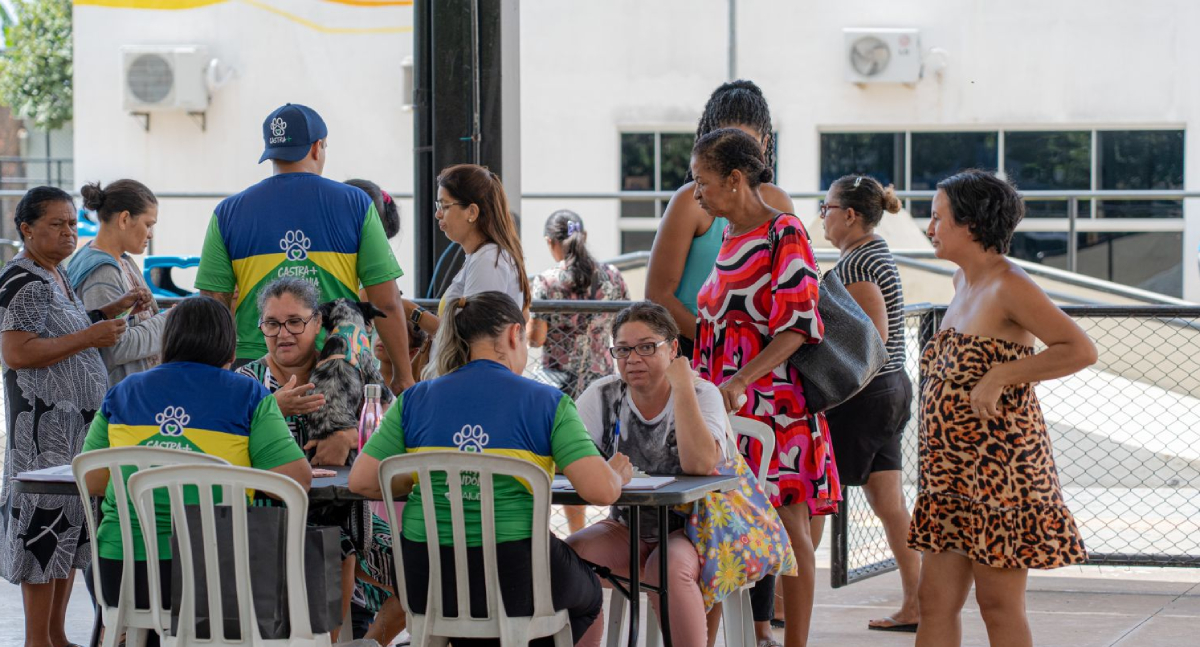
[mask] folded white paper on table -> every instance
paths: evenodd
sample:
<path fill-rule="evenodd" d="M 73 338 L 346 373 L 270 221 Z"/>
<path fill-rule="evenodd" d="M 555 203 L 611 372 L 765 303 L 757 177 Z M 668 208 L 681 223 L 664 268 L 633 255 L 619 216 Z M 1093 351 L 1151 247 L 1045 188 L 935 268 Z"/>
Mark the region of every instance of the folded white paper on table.
<path fill-rule="evenodd" d="M 651 476 L 649 477 L 638 477 L 632 478 L 630 482 L 623 486 L 623 490 L 651 490 L 658 489 L 676 481 L 675 477 L 669 476 Z M 565 490 L 569 490 L 573 488 L 569 481 L 563 476 L 556 476 L 552 484 L 552 489 Z"/>

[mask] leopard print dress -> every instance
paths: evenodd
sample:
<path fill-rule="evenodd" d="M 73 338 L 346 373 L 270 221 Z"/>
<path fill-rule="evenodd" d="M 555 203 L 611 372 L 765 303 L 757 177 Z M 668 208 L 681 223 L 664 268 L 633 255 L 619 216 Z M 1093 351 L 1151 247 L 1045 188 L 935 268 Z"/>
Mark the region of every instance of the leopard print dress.
<path fill-rule="evenodd" d="M 970 410 L 969 391 L 992 366 L 1031 356 L 1034 348 L 1006 340 L 963 334 L 951 328 L 940 331 L 926 346 L 921 357 L 920 488 L 909 533 L 908 546 L 920 551 L 961 553 L 978 563 L 994 567 L 1047 569 L 1085 562 L 1087 555 L 1076 524 L 1063 499 L 1045 422 L 1032 383 L 1005 387 L 999 402 L 1000 416 L 986 424 Z"/>

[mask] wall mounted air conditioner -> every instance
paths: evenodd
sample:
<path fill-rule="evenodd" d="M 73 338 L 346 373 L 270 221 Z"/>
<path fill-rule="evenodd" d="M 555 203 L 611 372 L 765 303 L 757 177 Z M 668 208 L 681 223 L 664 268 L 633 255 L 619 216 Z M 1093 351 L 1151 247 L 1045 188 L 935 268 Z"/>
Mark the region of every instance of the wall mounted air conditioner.
<path fill-rule="evenodd" d="M 872 29 L 850 28 L 844 30 L 844 67 L 846 80 L 857 84 L 876 83 L 915 83 L 921 78 L 922 68 L 919 30 L 904 28 L 880 28 Z"/>
<path fill-rule="evenodd" d="M 210 100 L 209 68 L 214 61 L 204 47 L 191 45 L 152 45 L 148 46 L 126 46 L 121 49 L 124 110 L 133 113 L 148 113 L 154 111 L 181 111 L 191 113 L 201 113 L 207 110 Z"/>

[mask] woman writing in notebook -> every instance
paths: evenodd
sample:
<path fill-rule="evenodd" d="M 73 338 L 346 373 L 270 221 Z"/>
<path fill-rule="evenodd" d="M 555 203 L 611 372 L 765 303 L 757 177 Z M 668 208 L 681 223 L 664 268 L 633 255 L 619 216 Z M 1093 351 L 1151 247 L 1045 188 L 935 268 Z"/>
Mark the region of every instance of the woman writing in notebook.
<path fill-rule="evenodd" d="M 627 456 L 634 467 L 651 474 L 710 475 L 721 458 L 727 420 L 721 393 L 712 384 L 695 378 L 687 359 L 679 357 L 679 329 L 668 311 L 660 305 L 642 301 L 618 313 L 613 322 L 611 353 L 621 374 L 598 379 L 579 397 L 578 406 L 581 419 L 601 451 L 610 455 L 618 450 Z M 670 612 L 676 645 L 709 645 L 703 600 L 698 581 L 701 571 L 698 552 L 683 532 L 685 518 L 673 512 L 669 519 Z M 629 575 L 629 532 L 625 511 L 614 507 L 610 518 L 571 535 L 566 541 L 584 560 L 610 568 L 616 575 Z M 657 513 L 648 509 L 639 517 L 641 556 L 646 582 L 656 586 L 660 554 Z M 600 645 L 604 622 L 595 622 L 577 645 Z M 651 595 L 651 602 L 658 613 L 658 597 Z"/>

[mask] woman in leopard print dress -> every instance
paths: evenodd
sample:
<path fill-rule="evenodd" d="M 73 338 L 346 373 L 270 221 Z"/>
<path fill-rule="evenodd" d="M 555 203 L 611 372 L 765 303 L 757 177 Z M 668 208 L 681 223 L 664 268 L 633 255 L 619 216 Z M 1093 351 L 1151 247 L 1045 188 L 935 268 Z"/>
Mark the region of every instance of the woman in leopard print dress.
<path fill-rule="evenodd" d="M 937 335 L 927 344 L 921 359 L 920 491 L 910 529 L 909 546 L 924 552 L 919 590 L 920 618 L 917 647 L 957 645 L 961 642 L 960 612 L 974 581 L 978 604 L 992 645 L 1033 646 L 1032 637 L 1025 614 L 1024 595 L 1029 568 L 1051 568 L 1084 562 L 1087 556 L 1073 518 L 1063 501 L 1047 430 L 1032 383 L 1067 376 L 1097 361 L 1095 348 L 1084 332 L 1048 298 L 1026 274 L 1005 258 L 1014 228 L 1025 213 L 1021 198 L 1012 185 L 982 171 L 965 171 L 939 183 L 928 232 L 938 257 L 960 266 L 954 280 L 956 292 Z M 1035 338 L 1047 346 L 1045 351 L 1034 353 Z"/>

